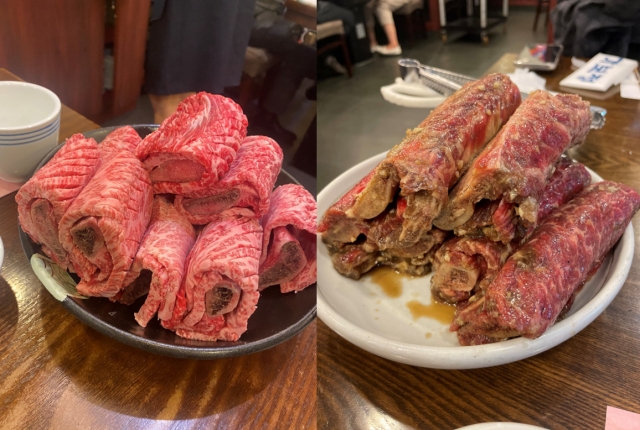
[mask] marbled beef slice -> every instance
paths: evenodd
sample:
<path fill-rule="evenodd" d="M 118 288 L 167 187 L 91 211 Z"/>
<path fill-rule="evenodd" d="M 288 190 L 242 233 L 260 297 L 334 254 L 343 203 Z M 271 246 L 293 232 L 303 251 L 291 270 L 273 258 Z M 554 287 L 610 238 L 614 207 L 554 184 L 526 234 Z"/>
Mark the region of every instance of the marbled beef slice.
<path fill-rule="evenodd" d="M 247 120 L 239 105 L 226 97 L 200 92 L 183 100 L 175 113 L 164 121 L 158 130 L 147 136 L 136 148 L 136 154 L 148 171 L 156 193 L 167 193 L 185 195 L 205 190 L 217 182 L 229 169 L 246 134 Z"/>
<path fill-rule="evenodd" d="M 317 221 L 317 206 L 314 197 L 300 185 L 288 184 L 276 188 L 272 194 L 270 206 L 268 211 L 261 221 L 264 231 L 262 254 L 260 261 L 260 272 L 263 276 L 263 283 L 259 288 L 265 288 L 270 285 L 280 284 L 281 292 L 300 291 L 316 282 L 317 274 L 317 255 L 315 230 Z M 269 245 L 273 238 L 277 238 L 278 243 Z M 275 231 L 279 227 L 285 227 L 284 230 Z M 299 269 L 304 260 L 303 268 Z M 268 256 L 271 250 L 273 255 Z M 293 271 L 298 273 L 292 276 Z"/>
<path fill-rule="evenodd" d="M 98 146 L 93 139 L 86 139 L 82 134 L 75 134 L 69 138 L 51 160 L 33 175 L 18 191 L 15 198 L 18 205 L 18 213 L 20 225 L 33 241 L 42 245 L 43 252 L 51 258 L 57 264 L 66 269 L 69 264 L 68 256 L 59 239 L 59 225 L 63 215 L 87 184 L 91 180 L 101 164 L 101 158 Z"/>
<path fill-rule="evenodd" d="M 247 208 L 243 215 L 258 218 L 267 213 L 271 193 L 281 168 L 283 157 L 282 150 L 276 142 L 266 136 L 250 136 L 245 138 L 227 174 L 218 182 L 207 189 L 192 193 L 187 197 L 177 196 L 175 204 L 179 211 L 193 224 L 206 224 L 217 218 L 221 212 L 231 208 Z"/>
<path fill-rule="evenodd" d="M 93 296 L 113 297 L 124 287 L 123 283 L 137 251 L 150 219 L 152 206 L 153 192 L 148 175 L 137 158 L 128 151 L 122 150 L 102 165 L 95 175 L 70 206 L 60 221 L 59 230 L 59 240 L 69 255 L 74 267 L 81 279 L 77 287 L 78 291 L 84 295 Z"/>

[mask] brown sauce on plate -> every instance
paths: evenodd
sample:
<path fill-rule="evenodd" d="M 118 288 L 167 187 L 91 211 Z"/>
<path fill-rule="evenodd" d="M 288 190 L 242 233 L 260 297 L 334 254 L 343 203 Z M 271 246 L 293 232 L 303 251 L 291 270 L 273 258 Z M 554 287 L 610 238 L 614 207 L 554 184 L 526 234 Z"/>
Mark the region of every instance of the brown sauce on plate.
<path fill-rule="evenodd" d="M 401 296 L 403 291 L 402 282 L 402 278 L 411 278 L 411 276 L 401 274 L 389 267 L 383 267 L 379 267 L 372 271 L 370 277 L 372 282 L 373 282 L 380 286 L 385 294 L 386 295 L 391 298 L 396 298 Z"/>
<path fill-rule="evenodd" d="M 443 323 L 449 324 L 453 321 L 455 310 L 455 306 L 442 303 L 436 301 L 432 298 L 430 304 L 425 304 L 417 300 L 412 300 L 406 303 L 407 308 L 411 311 L 414 321 L 422 317 L 431 318 Z"/>

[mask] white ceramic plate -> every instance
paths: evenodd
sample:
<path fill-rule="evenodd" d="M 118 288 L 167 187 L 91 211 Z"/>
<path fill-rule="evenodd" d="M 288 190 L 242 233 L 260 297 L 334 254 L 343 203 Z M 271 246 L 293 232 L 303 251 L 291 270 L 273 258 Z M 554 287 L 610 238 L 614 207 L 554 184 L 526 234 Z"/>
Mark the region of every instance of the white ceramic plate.
<path fill-rule="evenodd" d="M 503 422 L 492 422 L 490 423 L 484 423 L 467 426 L 457 429 L 458 430 L 548 430 L 541 427 L 524 424 L 513 423 Z"/>
<path fill-rule="evenodd" d="M 426 305 L 431 302 L 430 285 L 430 276 L 402 279 L 402 294 L 396 298 L 391 298 L 384 293 L 381 287 L 366 276 L 357 281 L 344 277 L 334 270 L 325 245 L 318 239 L 318 317 L 346 340 L 372 353 L 397 362 L 423 367 L 447 369 L 464 369 L 488 367 L 509 363 L 533 356 L 551 348 L 570 338 L 591 323 L 610 303 L 617 294 L 626 279 L 633 258 L 634 246 L 633 228 L 630 224 L 612 252 L 605 259 L 600 269 L 579 293 L 567 317 L 547 330 L 543 336 L 534 340 L 519 338 L 487 345 L 471 346 L 460 346 L 455 333 L 449 332 L 448 324 L 429 318 L 414 319 L 406 304 L 414 299 Z M 336 201 L 379 163 L 385 157 L 384 152 L 355 166 L 338 177 L 318 194 L 318 213 L 322 214 Z M 602 181 L 601 177 L 590 171 L 594 181 Z"/>

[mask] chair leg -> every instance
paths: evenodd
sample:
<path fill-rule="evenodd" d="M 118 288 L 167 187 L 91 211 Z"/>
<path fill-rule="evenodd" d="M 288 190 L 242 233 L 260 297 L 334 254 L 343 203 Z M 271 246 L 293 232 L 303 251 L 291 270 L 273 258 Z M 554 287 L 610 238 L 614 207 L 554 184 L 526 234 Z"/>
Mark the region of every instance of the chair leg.
<path fill-rule="evenodd" d="M 545 23 L 545 27 L 548 26 L 549 20 L 550 8 L 550 4 L 548 0 L 546 3 L 546 12 Z"/>
<path fill-rule="evenodd" d="M 533 27 L 533 31 L 536 31 L 537 27 L 538 20 L 540 12 L 541 12 L 542 0 L 538 0 L 537 4 L 536 13 L 534 20 Z"/>
<path fill-rule="evenodd" d="M 340 35 L 341 43 L 342 48 L 345 61 L 348 74 L 349 78 L 353 77 L 353 73 L 351 61 L 346 42 L 344 35 Z"/>
<path fill-rule="evenodd" d="M 242 108 L 246 108 L 247 103 L 250 99 L 253 83 L 253 79 L 247 75 L 243 73 L 241 78 L 240 87 L 240 93 L 238 103 Z"/>
<path fill-rule="evenodd" d="M 414 37 L 413 24 L 411 16 L 411 14 L 407 15 L 405 15 L 406 17 L 406 24 L 408 29 L 410 42 L 409 46 L 411 49 L 414 45 Z"/>

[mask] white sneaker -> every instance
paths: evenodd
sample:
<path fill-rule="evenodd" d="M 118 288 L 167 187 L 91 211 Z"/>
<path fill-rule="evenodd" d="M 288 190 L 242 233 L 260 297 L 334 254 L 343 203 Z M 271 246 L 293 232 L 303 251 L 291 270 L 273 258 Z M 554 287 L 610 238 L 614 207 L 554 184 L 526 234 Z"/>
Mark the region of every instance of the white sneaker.
<path fill-rule="evenodd" d="M 341 64 L 338 61 L 334 56 L 328 56 L 325 61 L 325 64 L 331 68 L 333 70 L 338 73 L 343 74 L 347 74 L 347 69 Z"/>
<path fill-rule="evenodd" d="M 374 46 L 370 46 L 370 52 L 375 54 L 377 51 L 379 47 L 380 46 L 376 45 Z"/>
<path fill-rule="evenodd" d="M 379 53 L 380 54 L 386 56 L 397 56 L 402 54 L 402 50 L 400 46 L 398 46 L 394 48 L 388 48 L 385 46 L 378 46 L 375 51 Z"/>

